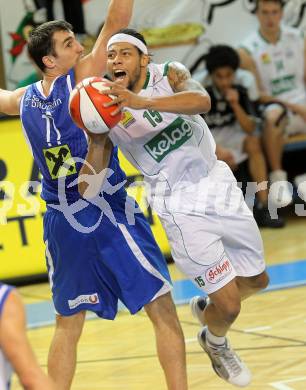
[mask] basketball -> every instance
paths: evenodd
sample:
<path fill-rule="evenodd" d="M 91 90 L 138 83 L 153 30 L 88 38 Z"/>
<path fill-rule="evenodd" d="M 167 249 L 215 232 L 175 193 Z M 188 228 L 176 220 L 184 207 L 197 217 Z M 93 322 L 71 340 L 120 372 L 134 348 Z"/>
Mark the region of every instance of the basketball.
<path fill-rule="evenodd" d="M 117 105 L 109 107 L 104 107 L 103 104 L 112 101 L 113 98 L 109 95 L 101 93 L 104 90 L 109 88 L 105 84 L 106 79 L 99 77 L 91 77 L 85 79 L 78 83 L 71 93 L 69 101 L 69 112 L 71 117 L 77 126 L 91 133 L 100 134 L 108 132 L 113 127 L 121 120 L 121 112 L 112 117 L 111 114 L 117 107 Z"/>

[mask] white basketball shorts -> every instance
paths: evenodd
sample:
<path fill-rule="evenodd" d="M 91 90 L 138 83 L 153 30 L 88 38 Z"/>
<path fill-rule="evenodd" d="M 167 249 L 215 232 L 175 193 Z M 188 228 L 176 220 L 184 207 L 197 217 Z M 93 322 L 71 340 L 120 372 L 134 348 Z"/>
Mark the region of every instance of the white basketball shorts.
<path fill-rule="evenodd" d="M 179 191 L 174 191 L 170 197 L 166 197 L 160 202 L 154 203 L 159 205 L 156 210 L 168 237 L 173 258 L 179 269 L 199 287 L 208 294 L 217 291 L 237 276 L 249 277 L 257 275 L 263 272 L 265 268 L 262 239 L 259 230 L 251 212 L 244 201 L 242 193 L 229 167 L 223 162 L 217 161 L 210 174 L 199 183 L 186 186 Z"/>

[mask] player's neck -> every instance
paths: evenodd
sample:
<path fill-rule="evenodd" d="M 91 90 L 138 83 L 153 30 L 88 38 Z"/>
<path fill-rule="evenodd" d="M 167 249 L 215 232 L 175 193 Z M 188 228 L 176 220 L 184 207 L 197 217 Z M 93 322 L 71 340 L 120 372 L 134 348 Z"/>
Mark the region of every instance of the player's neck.
<path fill-rule="evenodd" d="M 49 95 L 51 88 L 52 84 L 54 81 L 58 76 L 54 76 L 44 75 L 43 79 L 42 80 L 42 88 L 43 92 L 46 97 Z"/>
<path fill-rule="evenodd" d="M 274 31 L 267 31 L 263 29 L 260 29 L 260 33 L 265 40 L 272 44 L 276 44 L 278 41 L 280 37 L 281 32 L 280 27 L 278 30 Z"/>
<path fill-rule="evenodd" d="M 132 91 L 135 93 L 139 93 L 144 87 L 144 86 L 147 82 L 147 68 L 145 68 L 141 70 L 141 73 L 139 78 L 135 84 L 133 86 Z"/>
<path fill-rule="evenodd" d="M 48 96 L 50 92 L 51 87 L 55 79 L 62 75 L 54 72 L 48 72 L 43 74 L 42 85 L 43 91 L 45 96 Z"/>

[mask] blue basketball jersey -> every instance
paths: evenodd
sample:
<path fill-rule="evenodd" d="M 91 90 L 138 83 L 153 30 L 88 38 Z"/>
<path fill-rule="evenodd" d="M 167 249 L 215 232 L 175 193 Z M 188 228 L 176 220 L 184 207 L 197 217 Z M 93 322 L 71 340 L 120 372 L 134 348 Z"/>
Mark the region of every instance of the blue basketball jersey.
<path fill-rule="evenodd" d="M 74 157 L 80 160 L 84 160 L 87 152 L 87 139 L 85 133 L 75 125 L 70 116 L 68 107 L 70 94 L 75 84 L 74 70 L 71 70 L 68 74 L 61 76 L 54 80 L 50 93 L 48 97 L 44 95 L 41 81 L 31 85 L 27 88 L 21 102 L 20 111 L 20 115 L 25 136 L 33 154 L 35 160 L 43 176 L 42 183 L 42 198 L 48 203 L 59 203 L 59 179 L 65 176 L 65 180 L 60 180 L 64 187 L 63 193 L 64 193 L 68 202 L 74 202 L 81 197 L 79 196 L 77 185 L 69 186 L 76 178 L 82 166 L 82 161 L 74 161 Z M 113 185 L 120 183 L 125 180 L 125 176 L 119 165 L 117 153 L 117 148 L 114 148 L 110 161 L 109 168 L 113 170 L 114 174 L 107 180 Z"/>

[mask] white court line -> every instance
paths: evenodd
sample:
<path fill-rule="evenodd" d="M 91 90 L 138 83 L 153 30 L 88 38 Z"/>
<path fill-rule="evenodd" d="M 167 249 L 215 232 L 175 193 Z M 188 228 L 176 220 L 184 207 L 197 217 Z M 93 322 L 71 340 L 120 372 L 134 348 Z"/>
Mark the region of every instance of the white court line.
<path fill-rule="evenodd" d="M 255 332 L 260 331 L 273 329 L 272 328 L 271 326 L 262 326 L 260 327 L 250 328 L 243 330 L 245 333 Z"/>
<path fill-rule="evenodd" d="M 279 390 L 293 390 L 295 389 L 291 387 L 286 385 L 286 383 L 290 383 L 299 382 L 305 380 L 306 380 L 306 377 L 298 377 L 293 379 L 282 381 L 270 383 L 269 385 L 273 387 L 274 389 Z"/>

